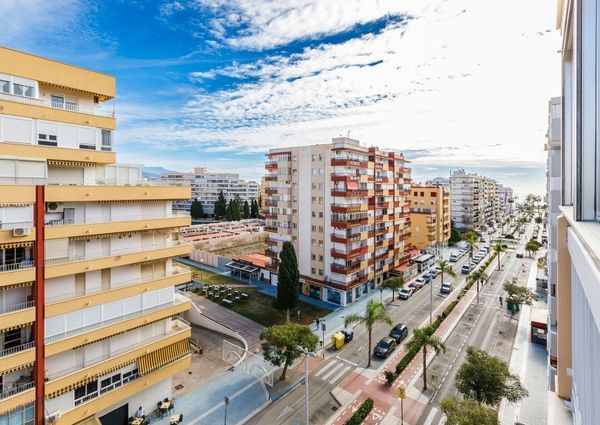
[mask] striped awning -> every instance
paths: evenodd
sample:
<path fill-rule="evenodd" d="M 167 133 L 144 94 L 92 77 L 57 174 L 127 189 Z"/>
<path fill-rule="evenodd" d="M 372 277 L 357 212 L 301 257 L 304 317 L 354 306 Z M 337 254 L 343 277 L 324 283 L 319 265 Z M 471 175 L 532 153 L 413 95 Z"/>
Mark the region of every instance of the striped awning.
<path fill-rule="evenodd" d="M 74 390 L 78 388 L 96 380 L 106 375 L 116 371 L 134 362 L 134 359 L 124 362 L 120 363 L 110 368 L 104 369 L 101 372 L 89 375 L 82 379 L 58 390 L 54 391 L 46 396 L 47 399 L 54 398 L 66 393 Z"/>
<path fill-rule="evenodd" d="M 101 425 L 101 424 L 98 418 L 94 415 L 76 423 L 73 425 Z"/>
<path fill-rule="evenodd" d="M 7 285 L 2 286 L 1 285 L 0 290 L 8 290 L 25 287 L 33 286 L 33 283 L 35 282 L 30 281 L 28 282 L 24 282 Z"/>
<path fill-rule="evenodd" d="M 32 203 L 17 203 L 11 202 L 13 203 L 0 203 L 0 208 L 20 207 L 26 207 L 31 206 L 34 204 Z"/>
<path fill-rule="evenodd" d="M 183 357 L 184 357 L 190 353 L 190 345 L 189 338 L 187 338 L 178 342 L 141 356 L 137 360 L 138 371 L 140 375 L 145 375 L 159 368 Z"/>
<path fill-rule="evenodd" d="M 48 160 L 48 165 L 54 165 L 79 168 L 84 167 L 94 166 L 97 165 L 93 162 L 68 161 L 60 160 Z"/>
<path fill-rule="evenodd" d="M 29 247 L 33 247 L 34 242 L 32 241 L 23 241 L 21 242 L 14 242 L 0 243 L 0 249 L 20 248 L 24 247 L 25 248 Z"/>
<path fill-rule="evenodd" d="M 93 235 L 81 236 L 77 236 L 69 238 L 72 241 L 78 241 L 96 239 L 105 239 L 117 237 L 126 237 L 137 233 L 141 233 L 143 231 L 129 231 L 131 232 L 108 233 L 99 234 Z"/>
<path fill-rule="evenodd" d="M 133 330 L 147 326 L 150 326 L 155 323 L 166 319 L 164 318 L 161 318 L 145 323 L 139 325 L 135 327 L 127 328 L 127 330 L 109 335 L 102 338 L 96 339 L 87 343 L 78 346 L 73 348 L 77 348 L 96 343 L 116 336 L 125 333 L 127 333 Z"/>
<path fill-rule="evenodd" d="M 31 367 L 35 364 L 32 362 L 13 367 L 3 371 L 0 371 L 0 376 L 4 375 L 17 371 L 30 367 Z"/>
<path fill-rule="evenodd" d="M 11 331 L 12 330 L 24 328 L 28 326 L 33 325 L 33 322 L 29 322 L 17 325 L 11 327 L 3 328 L 1 321 L 0 323 L 0 330 L 3 332 Z"/>

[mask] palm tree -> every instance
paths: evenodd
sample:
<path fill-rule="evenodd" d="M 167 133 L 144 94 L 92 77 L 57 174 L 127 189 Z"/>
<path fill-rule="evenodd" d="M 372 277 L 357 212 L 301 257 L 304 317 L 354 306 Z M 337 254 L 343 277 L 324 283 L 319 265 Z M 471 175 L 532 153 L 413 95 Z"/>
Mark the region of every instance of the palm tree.
<path fill-rule="evenodd" d="M 364 314 L 350 314 L 345 317 L 344 324 L 345 327 L 355 323 L 364 323 L 368 331 L 368 348 L 367 352 L 368 358 L 368 363 L 367 368 L 371 367 L 372 333 L 372 328 L 376 323 L 381 322 L 391 325 L 392 321 L 385 309 L 385 305 L 372 299 L 367 302 Z"/>
<path fill-rule="evenodd" d="M 500 254 L 506 250 L 502 244 L 498 243 L 493 246 L 492 249 L 496 254 L 498 259 L 498 270 L 500 270 L 501 264 Z"/>
<path fill-rule="evenodd" d="M 480 285 L 489 280 L 489 276 L 487 275 L 483 269 L 478 269 L 473 272 L 474 273 L 469 274 L 467 278 L 468 282 L 472 282 L 477 284 L 477 303 L 479 303 L 479 299 Z"/>
<path fill-rule="evenodd" d="M 450 265 L 449 265 L 447 260 L 441 260 L 437 261 L 437 263 L 438 268 L 439 267 L 440 271 L 441 281 L 441 285 L 445 284 L 444 283 L 444 275 L 445 273 L 454 278 L 456 277 L 456 273 L 455 273 Z M 441 292 L 441 287 L 440 290 Z"/>
<path fill-rule="evenodd" d="M 426 370 L 427 348 L 430 347 L 434 350 L 436 354 L 439 354 L 446 351 L 446 346 L 439 338 L 433 335 L 434 329 L 430 326 L 425 328 L 417 328 L 413 330 L 413 338 L 408 342 L 407 346 L 408 350 L 414 350 L 422 348 L 423 350 L 423 391 L 427 390 L 427 385 Z"/>
<path fill-rule="evenodd" d="M 469 244 L 470 248 L 469 256 L 470 260 L 472 260 L 473 254 L 473 249 L 476 245 L 478 241 L 478 239 L 477 234 L 473 232 L 469 232 L 465 237 L 463 240 L 468 244 Z"/>
<path fill-rule="evenodd" d="M 395 277 L 392 277 L 387 279 L 383 282 L 382 286 L 388 288 L 392 290 L 392 302 L 394 302 L 395 292 L 395 291 L 400 289 L 403 288 L 404 284 L 405 284 L 403 276 L 399 276 Z"/>

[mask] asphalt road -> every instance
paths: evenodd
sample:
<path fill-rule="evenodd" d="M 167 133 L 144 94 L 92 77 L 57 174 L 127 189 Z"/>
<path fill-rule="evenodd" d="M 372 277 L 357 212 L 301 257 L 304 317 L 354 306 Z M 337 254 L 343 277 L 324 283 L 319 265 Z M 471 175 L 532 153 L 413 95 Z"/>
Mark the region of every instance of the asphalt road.
<path fill-rule="evenodd" d="M 378 369 L 385 360 L 372 356 L 372 349 L 368 348 L 368 334 L 364 325 L 360 325 L 355 328 L 354 339 L 337 352 L 330 349 L 326 352 L 327 361 L 309 377 L 311 424 L 322 424 L 336 411 L 339 405 L 330 393 L 356 366 L 366 367 L 369 355 L 371 358 L 371 369 Z M 441 283 L 439 275 L 434 281 L 420 290 L 407 300 L 401 300 L 397 299 L 387 305 L 388 312 L 392 318 L 393 324 L 402 323 L 408 325 L 409 333 L 429 317 L 430 285 L 433 285 L 433 311 L 446 297 L 439 294 Z M 246 423 L 249 424 L 284 424 L 297 425 L 305 423 L 304 402 L 304 385 L 299 385 L 283 397 L 270 405 Z M 387 325 L 376 325 L 373 330 L 372 340 L 374 346 L 382 337 L 387 336 L 391 327 Z M 460 273 L 460 268 L 468 259 L 468 255 L 452 265 L 458 276 L 454 279 L 445 274 L 444 282 L 452 281 L 461 282 L 466 276 Z"/>

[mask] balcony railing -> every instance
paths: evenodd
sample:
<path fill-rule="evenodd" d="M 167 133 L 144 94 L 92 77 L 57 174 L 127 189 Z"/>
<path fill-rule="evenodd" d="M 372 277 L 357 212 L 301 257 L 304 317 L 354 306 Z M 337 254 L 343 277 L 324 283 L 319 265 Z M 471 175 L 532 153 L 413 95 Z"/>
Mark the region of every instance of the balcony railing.
<path fill-rule="evenodd" d="M 4 314 L 21 310 L 33 307 L 35 306 L 35 301 L 28 301 L 30 302 L 25 302 L 8 306 L 6 306 L 0 307 L 0 314 Z"/>
<path fill-rule="evenodd" d="M 27 260 L 18 263 L 14 263 L 2 265 L 0 265 L 0 272 L 4 272 L 18 270 L 31 268 L 35 265 L 33 260 Z"/>
<path fill-rule="evenodd" d="M 52 265 L 78 261 L 88 260 L 107 257 L 111 257 L 117 255 L 129 253 L 141 252 L 158 249 L 170 248 L 180 246 L 190 245 L 183 242 L 175 242 L 170 245 L 166 243 L 162 244 L 149 244 L 125 248 L 111 250 L 108 252 L 93 253 L 88 255 L 76 255 L 45 260 L 45 265 Z"/>
<path fill-rule="evenodd" d="M 47 380 L 51 381 L 102 362 L 114 357 L 152 343 L 175 334 L 183 330 L 191 328 L 188 321 L 178 318 L 173 321 L 171 328 L 163 335 L 159 335 L 153 336 L 126 346 L 107 354 L 102 355 L 61 370 L 46 374 Z"/>
<path fill-rule="evenodd" d="M 188 302 L 187 298 L 176 294 L 173 301 L 139 311 L 127 314 L 110 319 L 102 321 L 79 328 L 53 335 L 45 338 L 45 343 L 48 344 L 98 329 L 122 322 L 140 317 L 162 310 L 179 305 L 183 303 Z"/>
<path fill-rule="evenodd" d="M 82 107 L 82 105 L 68 102 L 57 102 L 50 100 L 36 98 L 7 93 L 0 92 L 0 100 L 5 100 L 27 104 L 44 107 L 55 109 L 61 109 L 73 112 L 77 112 L 101 116 L 115 117 L 112 113 L 102 113 L 92 108 Z"/>
<path fill-rule="evenodd" d="M 84 289 L 70 292 L 48 297 L 45 297 L 45 303 L 54 303 L 78 297 L 91 295 L 131 286 L 142 284 L 163 278 L 177 276 L 186 273 L 180 273 L 174 272 L 172 273 L 157 273 L 150 276 L 144 276 L 140 278 L 131 279 L 124 281 L 114 283 L 115 286 L 107 288 L 97 287 L 86 290 Z"/>
<path fill-rule="evenodd" d="M 189 214 L 182 212 L 174 212 L 170 214 L 150 214 L 106 217 L 74 218 L 51 220 L 47 220 L 45 223 L 46 226 L 60 226 L 71 225 L 90 224 L 107 223 L 129 221 L 134 221 L 152 219 L 164 219 L 189 216 Z"/>
<path fill-rule="evenodd" d="M 12 229 L 19 228 L 32 228 L 34 225 L 33 221 L 23 221 L 19 222 L 0 222 L 0 230 Z"/>
<path fill-rule="evenodd" d="M 92 181 L 82 178 L 54 177 L 9 177 L 5 176 L 0 178 L 0 184 L 9 185 L 48 185 L 71 186 L 160 186 L 179 186 L 190 187 L 191 181 L 180 181 L 174 182 L 159 180 L 148 181 L 143 179 L 138 179 L 134 181 L 123 181 L 111 178 L 107 179 L 102 179 L 98 178 Z"/>
<path fill-rule="evenodd" d="M 33 341 L 31 342 L 25 343 L 15 347 L 13 347 L 6 349 L 0 351 L 0 357 L 2 357 L 9 356 L 28 349 L 34 348 L 35 345 Z"/>
<path fill-rule="evenodd" d="M 0 400 L 2 400 L 13 396 L 33 388 L 35 385 L 35 381 L 31 381 L 26 383 L 15 385 L 13 387 L 2 392 L 0 392 Z"/>

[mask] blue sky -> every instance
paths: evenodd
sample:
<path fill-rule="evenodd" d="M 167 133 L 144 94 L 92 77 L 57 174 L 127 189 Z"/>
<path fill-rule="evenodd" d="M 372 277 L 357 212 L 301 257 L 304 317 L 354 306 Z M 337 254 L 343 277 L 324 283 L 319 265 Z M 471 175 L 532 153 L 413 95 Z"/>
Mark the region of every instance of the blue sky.
<path fill-rule="evenodd" d="M 114 104 L 118 119 L 117 149 L 119 161 L 186 171 L 200 164 L 214 170 L 239 172 L 242 177 L 258 179 L 263 172 L 264 152 L 269 148 L 311 143 L 326 143 L 333 137 L 348 133 L 366 144 L 404 151 L 413 161 L 413 177 L 417 181 L 449 173 L 450 168 L 460 167 L 494 177 L 522 193 L 544 191 L 544 150 L 548 99 L 559 94 L 558 34 L 554 28 L 556 3 L 542 0 L 327 0 L 6 0 L 0 18 L 0 44 L 116 75 L 118 94 Z"/>

